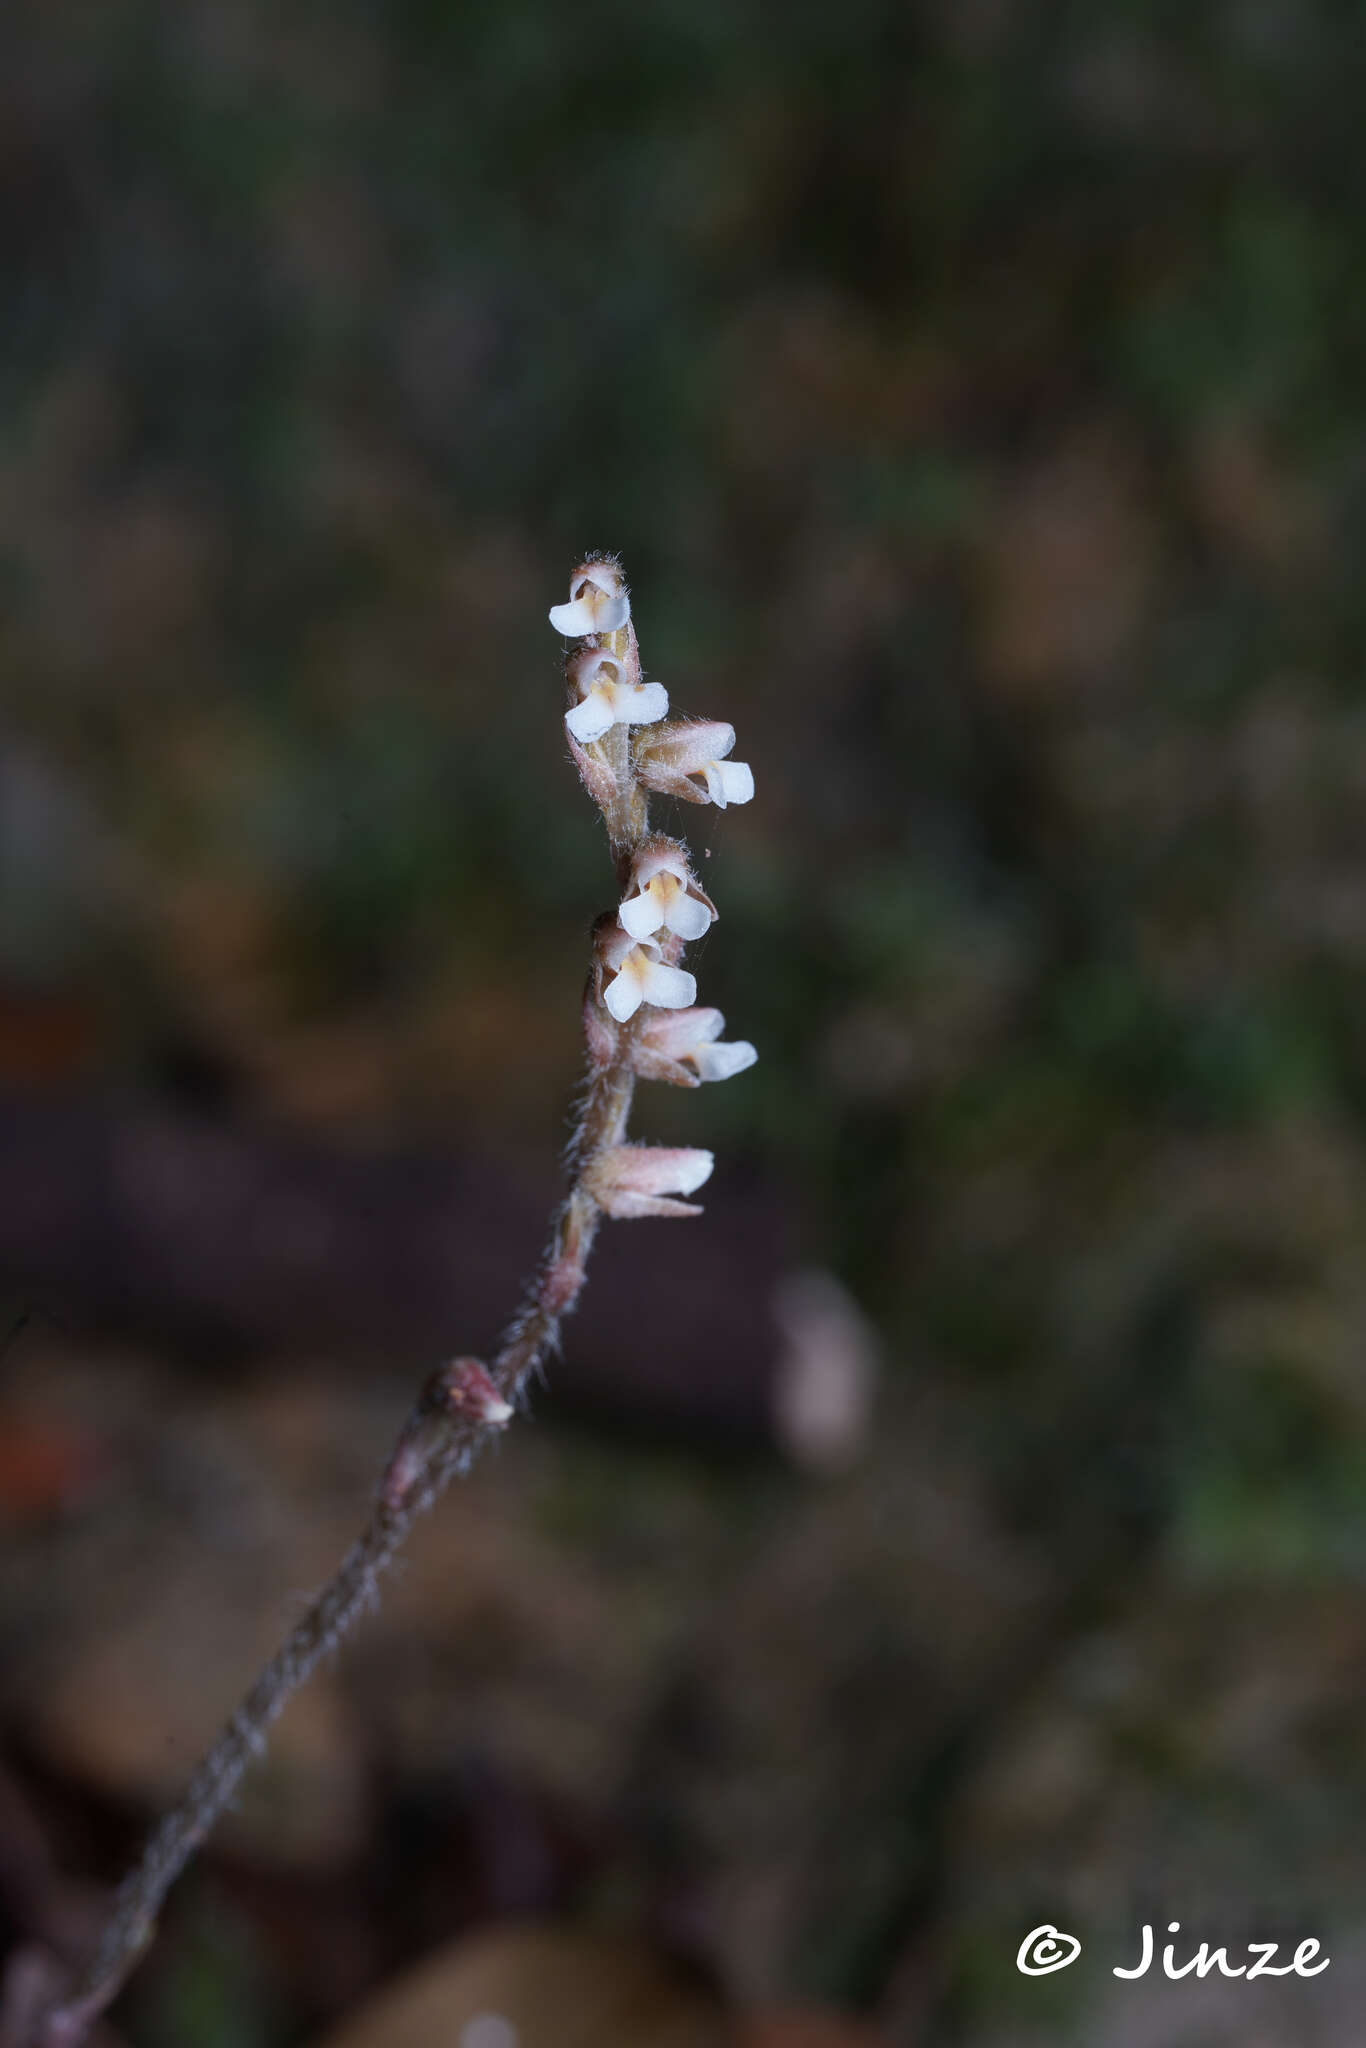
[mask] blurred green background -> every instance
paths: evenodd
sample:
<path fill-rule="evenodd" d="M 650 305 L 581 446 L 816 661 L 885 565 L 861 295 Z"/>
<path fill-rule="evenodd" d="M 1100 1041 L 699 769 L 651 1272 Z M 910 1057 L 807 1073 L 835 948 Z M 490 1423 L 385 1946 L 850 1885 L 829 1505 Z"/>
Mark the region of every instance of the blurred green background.
<path fill-rule="evenodd" d="M 563 757 L 557 645 L 544 620 L 585 548 L 622 551 L 646 664 L 686 711 L 733 720 L 759 789 L 747 810 L 685 817 L 724 917 L 698 973 L 761 1064 L 727 1088 L 640 1106 L 637 1130 L 700 1144 L 795 1205 L 802 1257 L 839 1277 L 875 1323 L 885 1359 L 871 1435 L 839 1475 L 557 1422 L 506 1446 L 449 1524 L 506 1551 L 530 1633 L 564 1614 L 565 1666 L 612 1694 L 611 1743 L 581 1754 L 556 1712 L 564 1676 L 456 1637 L 433 1591 L 430 1740 L 383 1718 L 393 1671 L 365 1649 L 334 1681 L 325 1812 L 358 1812 L 323 1856 L 407 1882 L 396 1822 L 440 1765 L 465 1871 L 406 1922 L 412 1952 L 507 1901 L 474 1882 L 465 1760 L 491 1744 L 517 1815 L 552 1783 L 577 1841 L 545 1895 L 565 1911 L 665 1926 L 745 2000 L 806 1997 L 873 2012 L 904 2042 L 1340 2039 L 1363 1906 L 1366 1224 L 1366 716 L 1361 575 L 1365 23 L 1358 8 L 1258 0 L 1212 6 L 652 0 L 650 4 L 12 0 L 0 33 L 0 1078 L 10 1096 L 167 1102 L 348 1147 L 430 1142 L 548 1175 L 575 1071 L 584 935 L 609 886 L 600 834 Z M 250 1426 L 291 1444 L 278 1491 L 305 1490 L 331 1406 L 245 1364 L 208 1384 L 167 1350 L 64 1336 L 16 1280 L 0 1381 L 13 1429 L 2 1597 L 15 1766 L 71 1874 L 99 1875 L 214 1722 L 201 1700 L 167 1782 L 81 1748 L 112 1668 L 153 1748 L 165 1704 L 137 1689 L 153 1649 L 125 1633 L 62 1722 L 52 1703 L 87 1620 L 50 1641 L 33 1612 L 119 1529 L 122 1601 L 166 1609 L 169 1543 L 193 1608 L 206 1544 L 234 1553 L 262 1636 L 327 1557 L 253 1549 Z M 316 1962 L 366 1917 L 354 1887 L 328 1922 L 306 1826 L 294 1876 L 322 1932 L 279 1952 L 270 1830 L 192 1881 L 125 2036 L 198 2048 L 293 2041 L 408 1952 L 395 1937 L 344 1983 Z M 1140 1921 L 1173 1919 L 1211 1939 L 1334 1937 L 1335 1970 L 1287 1987 L 1114 1985 Z M 401 1381 L 352 1381 L 335 1535 L 354 1517 Z M 44 1488 L 32 1472 L 74 1407 L 123 1481 Z M 1041 1985 L 1016 1976 L 1016 1944 L 1043 1919 L 1076 1928 L 1085 1963 Z M 207 1540 L 198 1483 L 167 1480 L 153 1538 L 143 1477 L 204 1458 L 227 1481 Z M 512 1710 L 489 1735 L 469 1665 Z"/>

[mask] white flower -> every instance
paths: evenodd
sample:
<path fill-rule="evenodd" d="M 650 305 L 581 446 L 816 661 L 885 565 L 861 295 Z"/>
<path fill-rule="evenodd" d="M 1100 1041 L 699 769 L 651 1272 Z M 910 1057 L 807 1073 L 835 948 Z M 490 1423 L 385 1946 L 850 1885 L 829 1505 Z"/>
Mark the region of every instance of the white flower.
<path fill-rule="evenodd" d="M 750 801 L 754 794 L 754 777 L 748 764 L 726 760 L 735 745 L 735 729 L 724 721 L 698 721 L 668 726 L 644 740 L 638 747 L 636 765 L 640 780 L 654 790 L 698 803 L 711 802 L 721 808 Z M 704 788 L 693 778 L 701 777 Z"/>
<path fill-rule="evenodd" d="M 663 962 L 660 947 L 649 939 L 638 941 L 619 927 L 615 930 L 608 929 L 600 941 L 601 963 L 614 974 L 602 993 L 606 1009 L 621 1024 L 629 1020 L 644 1002 L 663 1009 L 682 1009 L 696 1002 L 696 981 L 689 972 Z"/>
<path fill-rule="evenodd" d="M 620 923 L 634 938 L 645 939 L 663 928 L 688 941 L 703 936 L 717 915 L 714 906 L 691 875 L 685 850 L 670 841 L 648 842 L 635 856 L 632 872 L 633 891 L 619 906 Z"/>
<path fill-rule="evenodd" d="M 658 1057 L 662 1066 L 691 1064 L 699 1082 L 722 1081 L 752 1066 L 758 1058 L 755 1047 L 748 1041 L 723 1042 L 724 1017 L 720 1011 L 712 1007 L 685 1008 L 650 1020 L 640 1036 L 643 1050 Z M 675 1078 L 664 1071 L 656 1069 L 656 1078 Z M 686 1073 L 675 1077 L 686 1081 Z"/>
<path fill-rule="evenodd" d="M 615 632 L 626 625 L 630 617 L 630 605 L 619 570 L 613 564 L 598 560 L 581 565 L 571 580 L 570 602 L 552 607 L 548 616 L 552 627 L 566 637 Z"/>
<path fill-rule="evenodd" d="M 571 681 L 580 693 L 580 701 L 565 716 L 565 723 L 573 739 L 584 747 L 598 739 L 615 724 L 636 725 L 653 723 L 667 715 L 669 699 L 665 687 L 656 682 L 642 685 L 625 681 L 621 663 L 605 650 L 595 649 L 582 651 L 571 665 Z"/>
<path fill-rule="evenodd" d="M 669 1148 L 626 1144 L 609 1148 L 595 1157 L 585 1177 L 590 1192 L 609 1216 L 619 1218 L 701 1214 L 699 1206 L 672 1198 L 694 1192 L 711 1174 L 714 1162 L 712 1152 L 693 1148 Z"/>

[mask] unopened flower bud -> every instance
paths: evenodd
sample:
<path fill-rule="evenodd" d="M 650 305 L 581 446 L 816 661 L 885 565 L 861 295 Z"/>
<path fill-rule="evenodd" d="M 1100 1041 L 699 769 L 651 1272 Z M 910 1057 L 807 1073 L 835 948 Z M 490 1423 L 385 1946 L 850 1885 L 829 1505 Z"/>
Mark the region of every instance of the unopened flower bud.
<path fill-rule="evenodd" d="M 431 1375 L 390 1459 L 382 1481 L 381 1498 L 390 1509 L 398 1510 L 419 1489 L 430 1484 L 433 1459 L 448 1436 L 451 1418 L 458 1417 L 474 1430 L 504 1427 L 515 1411 L 500 1394 L 482 1362 L 469 1356 L 448 1362 Z"/>
<path fill-rule="evenodd" d="M 709 1178 L 714 1162 L 712 1152 L 693 1148 L 668 1148 L 627 1144 L 606 1149 L 592 1163 L 585 1178 L 590 1193 L 609 1216 L 619 1219 L 659 1216 L 695 1215 L 702 1213 L 700 1207 L 674 1198 L 692 1193 Z"/>
<path fill-rule="evenodd" d="M 500 1394 L 486 1369 L 480 1361 L 471 1357 L 456 1358 L 440 1369 L 430 1382 L 426 1398 L 430 1405 L 442 1408 L 449 1413 L 459 1413 L 480 1426 L 503 1427 L 515 1411 Z"/>
<path fill-rule="evenodd" d="M 566 637 L 611 633 L 625 626 L 630 617 L 630 605 L 619 569 L 603 559 L 582 564 L 571 579 L 570 602 L 552 607 L 548 616 L 552 627 Z"/>
<path fill-rule="evenodd" d="M 752 800 L 755 784 L 749 764 L 726 760 L 735 745 L 735 729 L 724 721 L 696 721 L 671 724 L 641 736 L 635 744 L 634 762 L 639 780 L 652 790 L 696 803 L 712 802 L 720 808 Z"/>

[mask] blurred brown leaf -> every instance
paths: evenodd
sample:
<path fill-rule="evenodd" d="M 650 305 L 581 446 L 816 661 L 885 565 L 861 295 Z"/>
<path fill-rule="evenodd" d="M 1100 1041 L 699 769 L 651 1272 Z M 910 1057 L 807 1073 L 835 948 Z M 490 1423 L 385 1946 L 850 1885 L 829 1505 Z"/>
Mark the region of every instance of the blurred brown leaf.
<path fill-rule="evenodd" d="M 316 2044 L 316 2048 L 516 2048 L 721 2048 L 738 2040 L 722 2002 L 682 1968 L 641 1943 L 563 1926 L 497 1926 L 452 1945 L 400 1980 Z M 775 2036 L 766 2048 L 780 2048 Z"/>

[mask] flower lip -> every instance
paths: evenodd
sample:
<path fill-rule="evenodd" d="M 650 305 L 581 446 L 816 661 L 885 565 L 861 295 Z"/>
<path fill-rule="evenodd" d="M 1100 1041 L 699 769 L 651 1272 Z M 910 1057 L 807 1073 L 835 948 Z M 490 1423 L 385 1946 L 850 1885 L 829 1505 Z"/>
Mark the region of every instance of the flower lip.
<path fill-rule="evenodd" d="M 687 942 L 702 937 L 712 922 L 712 916 L 705 904 L 689 894 L 671 877 L 661 877 L 660 881 L 670 885 L 665 891 L 658 882 L 642 893 L 622 900 L 618 913 L 621 925 L 638 939 L 645 940 L 658 931 L 668 930 Z"/>
<path fill-rule="evenodd" d="M 663 727 L 639 745 L 636 769 L 643 784 L 662 793 L 697 803 L 711 802 L 724 809 L 728 803 L 747 803 L 754 795 L 754 777 L 748 764 L 726 760 L 735 745 L 735 728 L 724 721 L 685 721 Z"/>
<path fill-rule="evenodd" d="M 698 1043 L 689 1054 L 700 1082 L 713 1082 L 728 1079 L 754 1065 L 758 1057 L 757 1050 L 750 1041 L 719 1041 L 712 1043 Z"/>
<path fill-rule="evenodd" d="M 685 940 L 699 939 L 718 916 L 714 905 L 693 877 L 685 849 L 669 839 L 659 839 L 641 846 L 633 860 L 631 878 L 635 888 L 621 902 L 618 915 L 624 929 L 643 939 L 665 928 Z"/>
<path fill-rule="evenodd" d="M 549 616 L 552 627 L 566 637 L 612 633 L 624 627 L 630 619 L 630 604 L 619 569 L 607 560 L 593 560 L 580 565 L 571 579 L 569 602 L 551 608 Z"/>
<path fill-rule="evenodd" d="M 707 788 L 713 804 L 723 809 L 730 803 L 743 804 L 753 799 L 755 785 L 752 770 L 748 763 L 713 760 L 706 763 L 703 770 Z"/>
<path fill-rule="evenodd" d="M 691 974 L 664 961 L 658 944 L 648 938 L 639 938 L 620 927 L 606 929 L 599 937 L 601 965 L 614 975 L 601 990 L 603 1005 L 618 1023 L 626 1023 L 644 1003 L 661 1010 L 684 1009 L 696 1001 L 696 981 Z"/>
<path fill-rule="evenodd" d="M 591 693 L 565 714 L 565 723 L 571 738 L 582 746 L 587 746 L 603 736 L 616 722 L 611 701 L 601 693 Z"/>
<path fill-rule="evenodd" d="M 642 684 L 622 680 L 622 664 L 605 649 L 586 650 L 571 666 L 573 686 L 584 690 L 579 702 L 565 713 L 565 723 L 572 737 L 581 745 L 589 745 L 615 725 L 652 725 L 665 716 L 668 709 L 668 692 L 657 682 Z"/>
<path fill-rule="evenodd" d="M 648 1051 L 680 1065 L 690 1062 L 699 1082 L 725 1080 L 755 1064 L 758 1052 L 749 1041 L 721 1041 L 725 1021 L 721 1012 L 711 1006 L 678 1010 L 650 1018 L 642 1034 L 642 1043 Z"/>

